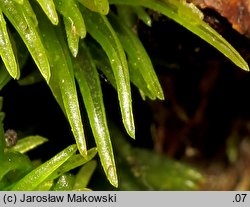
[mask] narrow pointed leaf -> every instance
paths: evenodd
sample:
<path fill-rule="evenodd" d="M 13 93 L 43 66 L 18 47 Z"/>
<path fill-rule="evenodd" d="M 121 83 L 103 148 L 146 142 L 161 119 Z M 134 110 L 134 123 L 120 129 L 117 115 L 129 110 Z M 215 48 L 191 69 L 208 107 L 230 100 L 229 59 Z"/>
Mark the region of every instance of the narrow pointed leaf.
<path fill-rule="evenodd" d="M 66 32 L 68 45 L 71 52 L 74 57 L 76 57 L 78 53 L 79 45 L 79 36 L 77 36 L 76 32 L 75 34 L 73 27 L 74 29 L 74 27 L 70 21 L 66 18 L 63 18 Z"/>
<path fill-rule="evenodd" d="M 57 25 L 58 23 L 59 22 L 57 13 L 55 7 L 53 0 L 36 0 L 40 5 L 43 10 L 50 20 L 54 25 Z"/>
<path fill-rule="evenodd" d="M 74 186 L 75 178 L 72 174 L 68 173 L 65 174 L 61 176 L 60 176 L 55 185 L 52 189 L 54 191 L 68 191 L 72 190 L 73 186 Z"/>
<path fill-rule="evenodd" d="M 70 21 L 75 28 L 74 27 L 74 31 L 79 37 L 84 38 L 86 35 L 86 30 L 83 18 L 81 13 L 79 9 L 79 6 L 75 0 L 69 0 L 65 1 L 61 0 L 54 0 L 56 7 L 56 8 L 59 12 L 61 14 Z"/>
<path fill-rule="evenodd" d="M 18 152 L 5 152 L 5 154 L 1 162 L 0 173 L 0 181 L 1 181 L 3 177 L 7 175 L 9 172 L 14 171 L 14 172 L 18 178 L 19 176 L 19 178 L 23 176 L 27 173 L 32 170 L 32 164 L 28 157 Z M 11 178 L 14 179 L 19 179 L 17 178 Z M 0 183 L 0 187 L 1 189 L 1 185 Z"/>
<path fill-rule="evenodd" d="M 16 2 L 20 4 L 23 4 L 23 0 L 13 0 Z"/>
<path fill-rule="evenodd" d="M 96 42 L 90 41 L 86 41 L 86 43 L 90 51 L 92 57 L 93 57 L 95 64 L 99 71 L 100 71 L 105 75 L 107 79 L 114 88 L 117 89 L 116 85 L 116 81 L 114 75 L 114 74 L 111 67 L 110 62 L 106 54 L 102 48 Z"/>
<path fill-rule="evenodd" d="M 75 182 L 73 189 L 74 190 L 78 190 L 86 188 L 97 166 L 97 164 L 96 160 L 91 160 L 91 161 L 82 166 L 79 171 L 76 175 Z"/>
<path fill-rule="evenodd" d="M 108 14 L 109 10 L 109 4 L 108 0 L 78 0 L 81 4 L 92 11 L 97 12 L 104 15 Z"/>
<path fill-rule="evenodd" d="M 116 83 L 114 75 L 109 61 L 107 56 L 101 47 L 92 41 L 88 41 L 87 44 L 90 50 L 92 56 L 94 60 L 96 65 L 100 71 L 104 74 L 112 86 L 116 89 Z M 157 97 L 152 94 L 149 90 L 146 83 L 141 74 L 137 69 L 136 71 L 133 67 L 133 64 L 129 64 L 129 69 L 130 79 L 133 84 L 142 91 L 142 93 L 148 97 L 152 100 L 155 100 Z"/>
<path fill-rule="evenodd" d="M 123 5 L 116 5 L 117 14 L 124 24 L 127 24 L 125 25 L 131 28 L 134 28 L 137 23 L 137 19 L 138 19 L 136 14 L 133 8 L 134 8 L 133 6 Z"/>
<path fill-rule="evenodd" d="M 20 86 L 23 86 L 32 85 L 36 83 L 44 81 L 44 80 L 39 71 L 37 70 L 36 70 L 32 72 L 26 76 L 22 78 L 17 81 Z"/>
<path fill-rule="evenodd" d="M 88 162 L 93 159 L 93 158 L 96 154 L 97 153 L 97 149 L 95 148 L 91 148 L 93 149 L 88 150 L 88 155 L 85 157 L 84 157 L 80 154 L 76 154 L 71 157 L 57 169 L 47 178 L 48 180 L 55 179 L 67 172 Z"/>
<path fill-rule="evenodd" d="M 63 35 L 61 27 L 53 27 L 42 14 L 38 16 L 42 18 L 39 19 L 39 27 L 43 38 L 43 42 L 47 50 L 48 55 L 51 66 L 51 79 L 48 84 L 50 87 L 57 101 L 66 115 L 68 119 L 79 150 L 82 155 L 85 156 L 87 155 L 86 143 L 85 138 L 81 116 L 79 106 L 77 93 L 73 74 L 73 70 L 68 49 Z"/>
<path fill-rule="evenodd" d="M 17 54 L 19 65 L 20 70 L 22 69 L 25 63 L 26 62 L 29 55 L 29 54 L 23 42 L 20 37 L 16 34 L 11 35 L 10 33 L 9 35 L 12 45 L 12 49 L 13 47 L 14 54 Z M 0 90 L 12 79 L 7 70 L 5 66 L 6 65 L 1 65 L 0 68 Z"/>
<path fill-rule="evenodd" d="M 0 54 L 5 65 L 9 73 L 14 79 L 18 79 L 20 75 L 20 72 L 17 60 L 14 53 L 8 33 L 5 20 L 3 16 L 1 9 L 0 11 Z"/>
<path fill-rule="evenodd" d="M 0 67 L 0 89 L 1 91 L 3 87 L 4 89 L 4 87 L 12 78 L 6 68 L 5 65 L 2 64 Z"/>
<path fill-rule="evenodd" d="M 84 21 L 81 13 L 78 7 L 77 1 L 76 3 L 75 0 L 69 0 L 65 1 L 61 0 L 55 0 L 56 9 L 62 14 L 64 18 L 63 18 L 65 26 L 67 37 L 68 44 L 71 52 L 75 58 L 78 52 L 78 46 L 79 38 L 84 38 L 86 35 L 86 30 Z"/>
<path fill-rule="evenodd" d="M 36 27 L 34 20 L 32 20 L 30 16 L 33 14 L 29 14 L 28 14 L 25 8 L 26 8 L 24 3 L 21 5 L 16 3 L 11 0 L 7 0 L 3 1 L 1 0 L 0 3 L 0 7 L 9 20 L 18 32 L 23 40 L 29 51 L 40 71 L 46 81 L 49 81 L 50 75 L 50 68 L 47 56 Z"/>
<path fill-rule="evenodd" d="M 53 180 L 47 180 L 49 181 L 45 181 L 43 182 L 35 188 L 35 191 L 49 191 L 52 187 L 54 183 Z"/>
<path fill-rule="evenodd" d="M 213 46 L 228 58 L 236 65 L 244 70 L 249 71 L 249 66 L 237 51 L 219 34 L 211 27 L 207 23 L 202 20 L 202 16 L 200 11 L 194 5 L 184 2 L 186 1 L 172 0 L 168 1 L 164 0 L 125 0 L 127 1 L 121 0 L 110 0 L 110 4 L 123 4 L 133 6 L 142 6 L 156 11 L 161 13 L 166 16 L 172 19 L 201 38 L 206 41 Z"/>
<path fill-rule="evenodd" d="M 149 15 L 145 10 L 144 8 L 139 6 L 134 6 L 136 7 L 133 7 L 134 12 L 136 13 L 139 19 L 143 21 L 146 25 L 151 27 L 152 23 L 151 17 Z"/>
<path fill-rule="evenodd" d="M 133 120 L 131 93 L 130 85 L 129 74 L 126 57 L 124 51 L 120 42 L 112 27 L 105 16 L 92 12 L 82 7 L 87 30 L 90 34 L 103 48 L 109 58 L 116 81 L 118 96 L 123 122 L 126 129 L 129 135 L 134 138 L 135 137 L 134 118 Z"/>
<path fill-rule="evenodd" d="M 105 173 L 108 179 L 113 185 L 117 187 L 117 177 L 115 164 L 112 146 L 109 133 L 104 106 L 101 87 L 98 73 L 96 67 L 87 47 L 84 43 L 81 43 L 80 48 L 79 54 L 74 64 L 75 76 L 80 88 L 83 99 L 87 112 L 92 130 L 95 140 L 102 165 Z"/>
<path fill-rule="evenodd" d="M 30 19 L 34 25 L 36 28 L 38 24 L 38 22 L 36 16 L 36 15 L 33 10 L 32 6 L 31 6 L 29 1 L 27 0 L 23 0 L 23 2 L 21 6 L 24 11 L 25 11 L 26 15 L 30 17 Z"/>
<path fill-rule="evenodd" d="M 40 184 L 44 181 L 45 181 L 48 176 L 52 173 L 67 160 L 75 153 L 77 149 L 76 145 L 71 145 L 65 149 L 46 162 L 35 169 L 28 174 L 24 177 L 17 183 L 13 186 L 12 190 L 17 191 L 23 190 L 28 191 L 33 190 Z"/>
<path fill-rule="evenodd" d="M 141 42 L 137 36 L 133 33 L 131 29 L 127 27 L 123 24 L 122 23 L 118 17 L 113 14 L 110 15 L 110 20 L 112 24 L 115 29 L 118 36 L 128 56 L 128 60 L 133 67 L 131 70 L 137 70 L 139 74 L 140 73 L 144 80 L 149 91 L 156 97 L 162 100 L 164 99 L 164 96 L 163 91 L 160 84 L 157 76 L 154 70 L 153 66 L 149 57 Z"/>
<path fill-rule="evenodd" d="M 152 100 L 153 100 L 157 99 L 157 93 L 153 92 L 149 88 L 147 83 L 138 69 L 139 68 L 134 68 L 134 64 L 130 62 L 129 61 L 129 65 L 130 77 L 131 81 L 139 90 L 144 96 L 146 96 Z M 143 96 L 142 98 L 144 98 Z"/>
<path fill-rule="evenodd" d="M 15 145 L 9 149 L 12 150 L 17 151 L 21 153 L 25 153 L 48 141 L 46 138 L 39 136 L 30 136 L 23 138 L 17 141 L 16 145 Z"/>

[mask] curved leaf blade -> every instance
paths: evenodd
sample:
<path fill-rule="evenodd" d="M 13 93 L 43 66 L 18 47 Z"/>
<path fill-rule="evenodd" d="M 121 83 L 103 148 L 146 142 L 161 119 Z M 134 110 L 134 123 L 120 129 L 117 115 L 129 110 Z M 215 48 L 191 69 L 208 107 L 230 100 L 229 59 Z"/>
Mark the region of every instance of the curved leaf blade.
<path fill-rule="evenodd" d="M 35 169 L 28 174 L 19 181 L 19 182 L 15 184 L 11 190 L 18 191 L 22 190 L 29 191 L 33 190 L 40 184 L 44 181 L 45 181 L 48 176 L 52 173 L 67 160 L 75 153 L 77 149 L 76 145 L 71 145 L 65 149 L 46 162 Z"/>
<path fill-rule="evenodd" d="M 70 21 L 66 18 L 63 18 L 66 32 L 67 36 L 67 38 L 68 46 L 73 56 L 76 57 L 78 53 L 79 45 L 78 47 L 79 43 L 79 38 L 74 31 L 74 27 Z"/>
<path fill-rule="evenodd" d="M 107 56 L 100 46 L 96 44 L 92 41 L 88 41 L 87 44 L 93 58 L 98 69 L 105 75 L 107 79 L 114 88 L 116 89 L 116 83 L 114 75 L 109 61 Z M 157 98 L 149 90 L 146 83 L 141 74 L 138 70 L 133 69 L 133 65 L 132 63 L 131 65 L 129 61 L 129 68 L 130 79 L 133 84 L 146 96 L 150 98 L 151 100 L 155 100 Z"/>
<path fill-rule="evenodd" d="M 99 71 L 100 71 L 105 75 L 107 79 L 113 87 L 114 89 L 118 88 L 116 86 L 116 81 L 114 75 L 114 74 L 111 67 L 110 62 L 106 54 L 102 48 L 98 44 L 98 43 L 91 41 L 86 41 L 86 43 L 90 51 L 91 55 L 94 60 L 95 64 Z"/>
<path fill-rule="evenodd" d="M 23 4 L 23 0 L 13 0 L 16 2 L 20 4 Z"/>
<path fill-rule="evenodd" d="M 121 110 L 122 118 L 124 125 L 129 135 L 134 138 L 135 136 L 135 131 L 133 115 L 132 110 L 132 104 L 129 74 L 126 57 L 122 46 L 115 32 L 105 16 L 92 12 L 82 7 L 83 12 L 82 13 L 84 17 L 87 29 L 90 34 L 103 48 L 109 58 L 114 75 L 116 80 L 118 96 L 120 106 Z"/>
<path fill-rule="evenodd" d="M 19 65 L 20 70 L 22 69 L 25 63 L 26 62 L 29 55 L 28 50 L 26 49 L 24 44 L 20 37 L 16 34 L 14 34 L 9 36 L 12 44 L 12 48 L 13 48 L 15 54 L 17 54 Z M 5 66 L 5 65 L 2 64 L 0 67 L 0 90 L 12 79 L 7 70 Z"/>
<path fill-rule="evenodd" d="M 146 12 L 144 8 L 139 6 L 134 6 L 136 7 L 133 7 L 134 12 L 137 14 L 138 18 L 142 20 L 146 25 L 150 27 L 152 26 L 152 22 L 151 18 L 147 12 Z"/>
<path fill-rule="evenodd" d="M 134 6 L 124 5 L 116 5 L 117 14 L 119 17 L 123 22 L 127 26 L 131 28 L 134 28 L 135 24 L 136 26 L 137 20 L 138 19 L 134 9 Z"/>
<path fill-rule="evenodd" d="M 9 152 L 5 152 L 3 159 L 1 160 L 0 177 L 0 181 L 9 173 L 11 172 L 15 173 L 15 176 L 11 176 L 13 177 L 11 179 L 14 181 L 18 179 L 26 174 L 31 171 L 33 167 L 31 162 L 27 156 L 22 154 L 21 153 L 12 151 L 13 152 L 7 151 Z M 0 189 L 1 191 L 5 187 L 4 182 L 0 182 Z"/>
<path fill-rule="evenodd" d="M 49 181 L 45 181 L 43 182 L 35 188 L 35 191 L 49 191 L 51 189 L 54 184 L 53 180 L 47 180 Z"/>
<path fill-rule="evenodd" d="M 73 174 L 67 173 L 65 174 L 60 177 L 59 178 L 55 184 L 52 189 L 54 191 L 68 191 L 72 190 L 72 189 L 74 185 L 75 180 L 75 176 L 71 175 Z"/>
<path fill-rule="evenodd" d="M 78 190 L 86 188 L 97 166 L 97 164 L 96 160 L 91 160 L 80 168 L 80 169 L 76 175 L 75 182 L 73 189 L 74 190 Z"/>
<path fill-rule="evenodd" d="M 82 155 L 85 156 L 87 155 L 87 150 L 85 138 L 82 121 L 77 94 L 74 77 L 72 65 L 69 52 L 63 35 L 61 27 L 53 27 L 44 16 L 40 13 L 39 18 L 39 26 L 43 42 L 47 50 L 48 55 L 51 66 L 51 78 L 48 84 L 52 91 L 57 101 L 64 112 L 68 119 L 79 150 Z M 39 12 L 38 9 L 35 11 Z"/>
<path fill-rule="evenodd" d="M 18 63 L 14 53 L 8 33 L 5 20 L 1 10 L 0 8 L 0 54 L 5 65 L 9 73 L 14 79 L 18 79 L 20 76 L 20 72 Z"/>
<path fill-rule="evenodd" d="M 57 13 L 55 7 L 53 0 L 36 0 L 39 4 L 52 23 L 52 24 L 57 25 L 59 21 Z"/>
<path fill-rule="evenodd" d="M 85 157 L 84 157 L 80 154 L 76 154 L 72 156 L 64 163 L 51 174 L 47 179 L 48 180 L 56 179 L 57 178 L 67 172 L 88 162 L 93 159 L 93 158 L 96 154 L 97 153 L 97 149 L 95 148 L 91 148 L 93 149 L 88 150 L 88 155 Z"/>
<path fill-rule="evenodd" d="M 201 16 L 196 7 L 192 6 L 184 1 L 172 0 L 168 1 L 164 0 L 156 1 L 158 0 L 110 0 L 110 4 L 121 4 L 133 6 L 142 6 L 156 11 L 161 13 L 166 16 L 172 19 L 204 40 L 214 47 L 218 50 L 228 58 L 236 65 L 244 70 L 249 71 L 249 66 L 237 51 L 233 48 L 231 44 L 229 43 L 219 34 L 211 27 L 201 19 Z"/>
<path fill-rule="evenodd" d="M 29 136 L 21 139 L 17 141 L 16 145 L 15 145 L 9 149 L 12 150 L 17 151 L 21 153 L 25 153 L 48 141 L 49 140 L 45 138 L 37 135 L 38 136 Z"/>
<path fill-rule="evenodd" d="M 108 14 L 109 10 L 109 4 L 108 0 L 78 0 L 81 4 L 92 11 L 97 12 L 104 15 Z"/>
<path fill-rule="evenodd" d="M 129 63 L 133 66 L 130 71 L 133 70 L 137 70 L 139 74 L 140 73 L 144 80 L 149 91 L 156 97 L 163 101 L 164 97 L 163 91 L 160 84 L 157 76 L 154 70 L 153 66 L 149 57 L 141 42 L 137 36 L 132 32 L 132 30 L 127 27 L 123 24 L 121 23 L 120 19 L 113 14 L 110 15 L 110 20 L 112 24 L 115 29 L 118 36 L 123 46 L 123 47 L 127 54 Z"/>
<path fill-rule="evenodd" d="M 55 0 L 56 9 L 58 10 L 60 14 L 62 14 L 65 26 L 67 37 L 68 44 L 71 52 L 74 57 L 76 57 L 78 52 L 78 46 L 79 38 L 84 38 L 86 35 L 86 29 L 85 25 L 84 20 L 81 13 L 75 0 L 69 0 L 65 1 L 61 0 Z"/>
<path fill-rule="evenodd" d="M 32 13 L 28 13 L 27 10 L 31 11 L 30 10 L 30 6 L 28 2 L 21 4 L 21 5 L 11 0 L 7 0 L 5 1 L 0 1 L 0 6 L 3 12 L 18 32 L 23 40 L 40 71 L 43 76 L 47 82 L 49 81 L 50 77 L 50 68 L 47 56 L 39 35 L 35 24 L 34 19 L 31 18 L 31 16 L 35 15 L 32 9 Z"/>
<path fill-rule="evenodd" d="M 95 140 L 102 165 L 105 173 L 107 177 L 111 184 L 117 187 L 118 186 L 118 182 L 112 146 L 109 133 L 106 117 L 104 105 L 102 97 L 102 92 L 99 77 L 94 61 L 91 56 L 88 49 L 84 43 L 81 43 L 80 48 L 79 54 L 74 64 L 75 74 L 76 79 L 79 85 L 83 100 L 85 105 L 92 130 Z"/>

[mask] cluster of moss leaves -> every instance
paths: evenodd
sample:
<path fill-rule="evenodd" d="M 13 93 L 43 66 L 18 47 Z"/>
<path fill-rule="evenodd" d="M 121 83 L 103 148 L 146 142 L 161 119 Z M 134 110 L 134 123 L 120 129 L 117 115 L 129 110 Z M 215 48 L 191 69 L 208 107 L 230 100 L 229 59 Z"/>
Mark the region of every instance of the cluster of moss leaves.
<path fill-rule="evenodd" d="M 86 144 L 82 119 L 79 107 L 80 99 L 77 94 L 76 84 L 78 83 L 96 143 L 97 149 L 105 174 L 112 185 L 118 186 L 118 181 L 110 134 L 107 123 L 98 71 L 100 69 L 117 91 L 118 98 L 121 111 L 122 121 L 127 132 L 133 139 L 135 135 L 135 129 L 133 115 L 130 82 L 137 86 L 143 98 L 156 99 L 164 99 L 163 93 L 149 57 L 133 28 L 135 18 L 139 18 L 150 26 L 151 22 L 149 15 L 145 12 L 145 8 L 154 10 L 172 19 L 214 46 L 238 66 L 247 71 L 249 67 L 239 54 L 229 43 L 207 24 L 203 20 L 203 15 L 193 4 L 178 0 L 65 0 L 39 0 L 35 1 L 21 0 L 0 0 L 0 52 L 3 63 L 0 69 L 0 89 L 4 87 L 11 78 L 17 79 L 21 78 L 21 72 L 29 54 L 33 58 L 39 72 L 50 88 L 54 96 L 68 120 L 75 138 L 77 148 L 83 160 L 90 156 Z M 37 80 L 35 72 L 25 79 Z M 76 150 L 74 146 L 70 146 L 70 153 Z M 113 11 L 110 10 L 110 5 L 114 5 Z M 12 189 L 19 189 L 17 186 Z"/>
<path fill-rule="evenodd" d="M 39 136 L 30 136 L 18 139 L 16 143 L 16 137 L 12 135 L 7 136 L 4 132 L 3 126 L 4 112 L 0 112 L 0 161 L 1 165 L 0 170 L 0 190 L 77 190 L 87 190 L 87 185 L 89 182 L 90 178 L 96 167 L 96 161 L 92 160 L 97 152 L 96 148 L 88 149 L 88 155 L 84 157 L 77 152 L 77 148 L 75 144 L 69 146 L 44 163 L 40 161 L 31 160 L 26 154 L 27 152 L 48 141 L 46 138 Z M 81 167 L 76 174 L 73 174 L 69 171 L 77 167 Z M 3 99 L 1 96 L 0 103 L 0 111 L 1 111 Z M 12 138 L 12 144 L 7 142 Z"/>
<path fill-rule="evenodd" d="M 90 190 L 88 184 L 97 165 L 97 161 L 93 159 L 97 152 L 97 148 L 88 149 L 88 155 L 84 157 L 77 152 L 77 148 L 75 144 L 69 146 L 44 163 L 39 160 L 32 160 L 27 156 L 27 152 L 48 141 L 46 138 L 36 135 L 24 137 L 16 140 L 15 133 L 6 131 L 4 134 L 3 125 L 4 112 L 0 112 L 1 119 L 0 126 L 0 160 L 1 164 L 0 173 L 0 190 L 24 190 L 47 191 L 51 190 L 56 191 L 85 190 Z M 114 138 L 114 146 L 116 154 L 119 179 L 119 190 L 196 190 L 203 179 L 200 173 L 186 165 L 160 156 L 149 150 L 139 149 L 130 146 L 121 130 L 115 127 L 114 123 L 110 128 L 111 134 Z M 70 170 L 77 171 L 74 173 Z M 1 98 L 1 104 L 3 99 Z M 120 146 L 123 146 L 121 150 Z"/>

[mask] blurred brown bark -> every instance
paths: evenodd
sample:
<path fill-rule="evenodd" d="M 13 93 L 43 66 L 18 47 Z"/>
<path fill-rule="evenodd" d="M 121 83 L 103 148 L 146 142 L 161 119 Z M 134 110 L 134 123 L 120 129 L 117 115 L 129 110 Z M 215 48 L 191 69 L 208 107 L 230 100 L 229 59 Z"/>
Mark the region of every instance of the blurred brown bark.
<path fill-rule="evenodd" d="M 212 9 L 219 13 L 222 16 L 228 20 L 232 25 L 232 27 L 240 33 L 243 34 L 249 38 L 250 38 L 250 0 L 190 0 L 188 1 L 193 3 L 200 8 L 203 9 L 207 8 Z"/>

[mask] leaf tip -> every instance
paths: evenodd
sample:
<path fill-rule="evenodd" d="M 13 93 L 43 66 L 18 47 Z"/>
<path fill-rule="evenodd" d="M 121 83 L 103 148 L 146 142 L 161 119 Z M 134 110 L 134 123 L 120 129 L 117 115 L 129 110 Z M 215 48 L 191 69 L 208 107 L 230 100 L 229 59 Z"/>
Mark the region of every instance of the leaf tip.
<path fill-rule="evenodd" d="M 41 73 L 43 74 L 42 75 L 45 79 L 47 83 L 49 83 L 51 74 L 50 71 L 50 70 L 46 72 Z"/>
<path fill-rule="evenodd" d="M 51 21 L 53 25 L 58 25 L 59 21 L 59 19 L 57 15 L 56 16 L 50 17 L 50 21 Z"/>
<path fill-rule="evenodd" d="M 161 87 L 160 90 L 159 89 L 156 93 L 156 97 L 160 100 L 165 100 L 164 92 L 163 91 Z"/>
<path fill-rule="evenodd" d="M 244 70 L 248 72 L 250 71 L 249 66 L 245 61 L 245 65 L 244 63 L 241 68 Z"/>
<path fill-rule="evenodd" d="M 116 167 L 112 165 L 110 165 L 108 169 L 107 176 L 107 177 L 109 181 L 113 186 L 117 188 L 118 186 L 118 179 L 116 169 Z"/>
<path fill-rule="evenodd" d="M 128 128 L 126 129 L 128 134 L 131 138 L 135 139 L 135 128 L 134 127 L 129 129 Z"/>
<path fill-rule="evenodd" d="M 88 155 L 85 143 L 83 144 L 81 143 L 80 145 L 77 140 L 76 140 L 78 151 L 79 149 L 80 154 L 84 157 L 86 157 Z"/>

